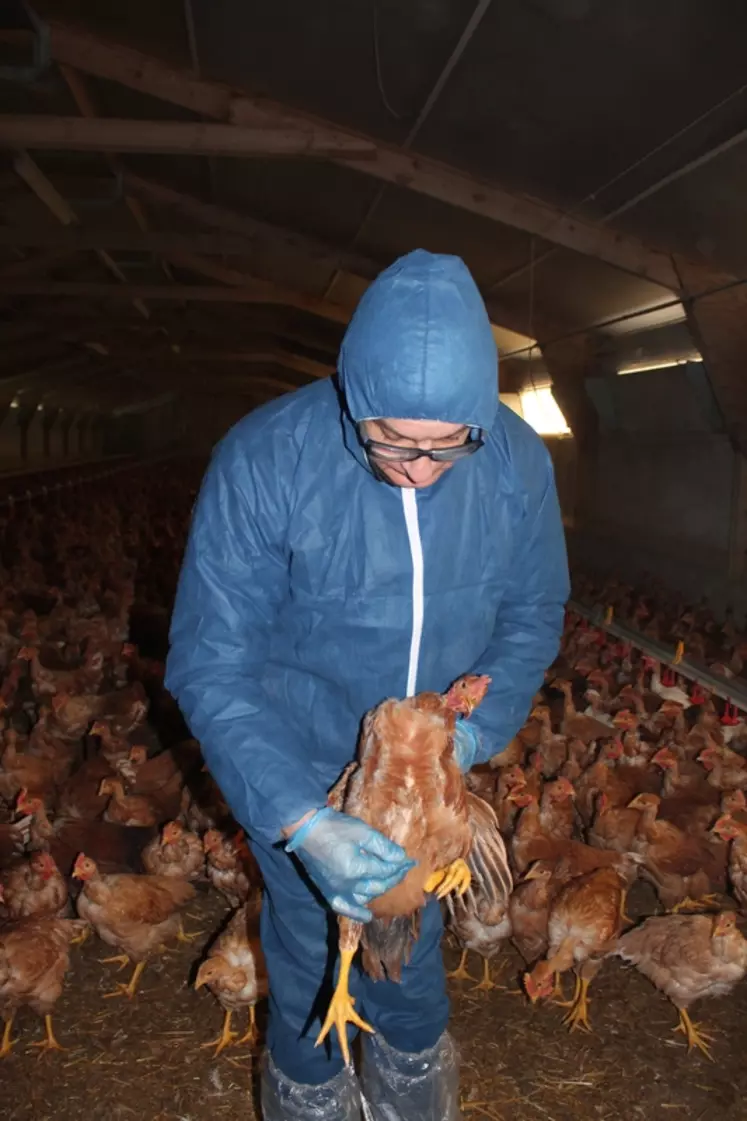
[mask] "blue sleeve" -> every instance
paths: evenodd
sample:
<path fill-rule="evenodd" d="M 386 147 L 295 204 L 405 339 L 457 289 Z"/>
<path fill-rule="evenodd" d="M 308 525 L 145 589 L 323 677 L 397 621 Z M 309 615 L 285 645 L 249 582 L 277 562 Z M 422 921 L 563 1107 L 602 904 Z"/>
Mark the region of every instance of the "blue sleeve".
<path fill-rule="evenodd" d="M 543 682 L 545 671 L 556 657 L 562 633 L 565 605 L 570 592 L 564 533 L 551 462 L 543 448 L 543 468 L 530 494 L 526 512 L 517 530 L 517 537 L 512 556 L 509 584 L 499 607 L 494 632 L 488 648 L 472 671 L 491 675 L 492 682 L 485 700 L 471 717 L 483 740 L 475 761 L 483 762 L 505 747 L 525 721 L 533 697 Z"/>
<path fill-rule="evenodd" d="M 289 567 L 285 548 L 289 507 L 280 469 L 266 450 L 249 458 L 239 425 L 220 444 L 203 481 L 193 516 L 172 619 L 165 685 L 175 697 L 195 737 L 199 740 L 207 766 L 221 789 L 237 821 L 248 831 L 276 843 L 283 828 L 326 802 L 326 793 L 304 762 L 304 736 L 293 715 L 277 698 L 269 696 L 263 685 L 263 669 L 268 656 L 273 628 L 289 593 Z"/>

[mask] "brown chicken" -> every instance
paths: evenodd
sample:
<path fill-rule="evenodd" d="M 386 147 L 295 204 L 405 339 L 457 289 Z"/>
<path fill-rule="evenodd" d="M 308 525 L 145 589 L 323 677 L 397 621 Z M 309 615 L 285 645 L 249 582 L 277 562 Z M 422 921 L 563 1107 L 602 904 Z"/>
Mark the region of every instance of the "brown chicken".
<path fill-rule="evenodd" d="M 225 930 L 212 945 L 206 961 L 201 964 L 195 980 L 195 990 L 206 984 L 224 1010 L 224 1021 L 220 1037 L 202 1047 L 214 1047 L 216 1057 L 227 1045 L 247 1043 L 252 1044 L 256 1041 L 256 1025 L 255 1012 L 256 1002 L 267 995 L 268 983 L 266 968 L 259 935 L 259 921 L 261 906 L 261 892 L 255 891 L 253 895 L 234 915 Z M 249 1028 L 241 1038 L 231 1030 L 232 1015 L 242 1008 L 249 1008 Z"/>
<path fill-rule="evenodd" d="M 712 827 L 712 832 L 723 841 L 730 844 L 729 853 L 729 878 L 735 896 L 743 911 L 747 910 L 747 821 L 736 818 L 730 814 L 726 813 L 721 816 Z"/>
<path fill-rule="evenodd" d="M 69 948 L 71 943 L 82 940 L 87 928 L 85 921 L 36 916 L 0 929 L 0 1014 L 6 1022 L 0 1049 L 0 1058 L 9 1055 L 14 1042 L 11 1038 L 14 1015 L 19 1008 L 27 1006 L 45 1019 L 46 1035 L 44 1041 L 32 1045 L 45 1049 L 62 1050 L 54 1035 L 52 1021 L 52 1010 L 61 993 L 65 975 L 69 967 Z"/>
<path fill-rule="evenodd" d="M 117 779 L 104 778 L 100 783 L 98 793 L 102 796 L 108 795 L 110 799 L 104 812 L 104 821 L 130 826 L 149 826 L 156 825 L 158 821 L 157 810 L 151 800 L 141 795 L 125 795 L 123 784 Z"/>
<path fill-rule="evenodd" d="M 160 837 L 154 839 L 144 850 L 142 856 L 143 865 L 147 873 L 177 878 L 190 881 L 200 878 L 205 872 L 205 857 L 201 840 L 196 834 L 188 831 L 177 821 L 171 821 L 164 826 Z"/>
<path fill-rule="evenodd" d="M 689 1051 L 696 1047 L 710 1058 L 709 1039 L 690 1018 L 688 1009 L 701 997 L 727 995 L 747 972 L 747 942 L 737 928 L 734 913 L 726 911 L 715 915 L 668 915 L 650 918 L 620 938 L 613 954 L 632 964 L 672 1001 L 679 1013 L 679 1031 L 685 1035 Z"/>
<path fill-rule="evenodd" d="M 33 853 L 8 869 L 0 879 L 2 898 L 0 902 L 0 915 L 13 921 L 34 916 L 62 916 L 67 907 L 68 891 L 66 882 L 50 853 L 41 851 Z"/>
<path fill-rule="evenodd" d="M 715 898 L 710 892 L 711 886 L 723 887 L 726 873 L 726 850 L 720 852 L 696 836 L 690 836 L 671 823 L 660 819 L 658 815 L 660 800 L 655 794 L 638 795 L 629 806 L 642 811 L 631 849 L 643 856 L 645 861 L 640 875 L 654 886 L 662 904 L 667 910 L 714 902 Z"/>
<path fill-rule="evenodd" d="M 77 912 L 106 943 L 123 951 L 119 956 L 102 960 L 117 963 L 122 967 L 134 961 L 135 968 L 128 985 L 120 984 L 114 992 L 106 995 L 133 997 L 148 958 L 160 950 L 165 943 L 175 938 L 180 941 L 191 941 L 195 935 L 186 935 L 183 930 L 179 911 L 195 897 L 195 889 L 188 882 L 161 876 L 123 874 L 101 875 L 94 862 L 81 853 L 75 863 L 72 875 L 83 882 L 83 888 L 76 901 Z"/>
<path fill-rule="evenodd" d="M 573 801 L 575 793 L 572 784 L 564 777 L 545 784 L 539 804 L 534 796 L 521 789 L 509 796 L 519 805 L 524 805 L 511 842 L 511 854 L 515 870 L 522 874 L 534 860 L 546 858 L 555 842 L 570 840 L 573 834 L 574 820 L 574 810 Z"/>
<path fill-rule="evenodd" d="M 511 931 L 508 906 L 513 886 L 505 845 L 500 833 L 496 816 L 491 807 L 476 795 L 469 793 L 467 797 L 473 840 L 467 862 L 471 876 L 470 886 L 464 894 L 448 894 L 445 899 L 449 917 L 449 925 L 463 949 L 460 965 L 449 975 L 454 978 L 473 979 L 466 970 L 467 955 L 470 950 L 477 952 L 483 959 L 483 976 L 475 988 L 479 990 L 488 991 L 496 987 L 490 976 L 490 959 L 496 954 Z"/>
<path fill-rule="evenodd" d="M 223 895 L 232 907 L 237 907 L 247 900 L 253 884 L 258 884 L 261 879 L 258 867 L 240 832 L 232 838 L 225 837 L 218 829 L 210 829 L 203 836 L 202 843 L 206 860 L 206 870 L 208 878 L 213 887 Z"/>
<path fill-rule="evenodd" d="M 603 868 L 570 880 L 565 884 L 551 902 L 548 926 L 548 948 L 546 956 L 524 978 L 526 991 L 532 1002 L 551 995 L 557 985 L 557 977 L 572 967 L 576 975 L 576 988 L 565 1022 L 572 1030 L 579 1028 L 591 1030 L 588 1019 L 588 987 L 605 959 L 616 945 L 623 924 L 626 881 L 615 868 Z"/>
<path fill-rule="evenodd" d="M 471 850 L 472 838 L 465 784 L 454 756 L 452 740 L 457 713 L 467 716 L 484 697 L 490 679 L 471 676 L 459 680 L 446 694 L 422 693 L 404 700 L 386 700 L 365 716 L 359 747 L 359 760 L 347 768 L 328 798 L 330 806 L 359 818 L 400 845 L 415 863 L 402 882 L 369 904 L 374 917 L 367 925 L 338 917 L 341 964 L 338 981 L 317 1045 L 336 1027 L 346 1064 L 349 1060 L 346 1023 L 352 1023 L 366 1031 L 374 1030 L 355 1012 L 348 988 L 349 969 L 360 942 L 363 949 L 362 966 L 370 976 L 398 981 L 414 937 L 413 926 L 430 893 L 441 898 L 455 889 L 463 894 L 470 885 L 470 872 L 465 860 Z"/>

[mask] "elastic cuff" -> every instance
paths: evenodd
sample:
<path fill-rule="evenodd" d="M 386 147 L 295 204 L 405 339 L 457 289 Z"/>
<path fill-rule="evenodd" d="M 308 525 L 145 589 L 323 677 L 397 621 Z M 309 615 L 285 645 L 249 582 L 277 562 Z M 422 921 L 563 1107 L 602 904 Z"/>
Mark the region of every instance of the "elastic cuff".
<path fill-rule="evenodd" d="M 310 831 L 321 818 L 329 816 L 333 812 L 330 807 L 324 807 L 319 809 L 293 834 L 284 847 L 286 852 L 292 853 L 301 845 Z"/>

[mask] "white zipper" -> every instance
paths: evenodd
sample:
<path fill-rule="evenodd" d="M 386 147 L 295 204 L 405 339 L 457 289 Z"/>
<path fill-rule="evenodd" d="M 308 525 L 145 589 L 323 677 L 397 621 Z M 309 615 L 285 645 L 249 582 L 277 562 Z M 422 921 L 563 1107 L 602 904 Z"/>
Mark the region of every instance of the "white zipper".
<path fill-rule="evenodd" d="M 402 500 L 413 569 L 412 592 L 412 630 L 407 679 L 406 696 L 414 696 L 416 687 L 424 616 L 424 566 L 422 544 L 420 535 L 416 493 L 415 488 L 401 488 Z"/>

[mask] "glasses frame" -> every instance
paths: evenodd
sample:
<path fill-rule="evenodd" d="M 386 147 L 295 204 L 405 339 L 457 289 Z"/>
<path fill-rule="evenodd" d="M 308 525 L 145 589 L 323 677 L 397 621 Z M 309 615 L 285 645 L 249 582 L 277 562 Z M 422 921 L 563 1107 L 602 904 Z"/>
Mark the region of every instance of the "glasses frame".
<path fill-rule="evenodd" d="M 481 429 L 472 429 L 467 439 L 462 444 L 436 449 L 405 448 L 366 438 L 362 442 L 363 448 L 369 457 L 380 463 L 413 462 L 424 457 L 438 463 L 453 463 L 470 456 L 484 446 L 485 440 Z"/>

